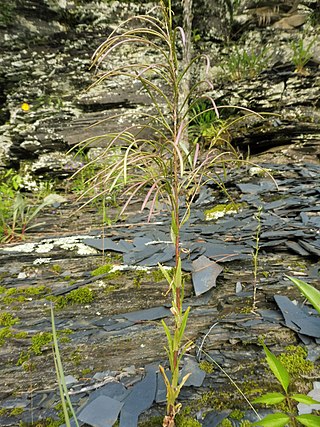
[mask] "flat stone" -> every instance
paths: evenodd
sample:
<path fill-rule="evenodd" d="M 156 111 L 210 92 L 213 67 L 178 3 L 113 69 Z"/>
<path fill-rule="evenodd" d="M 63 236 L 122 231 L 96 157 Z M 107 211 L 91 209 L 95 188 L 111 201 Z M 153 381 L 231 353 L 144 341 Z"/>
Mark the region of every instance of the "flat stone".
<path fill-rule="evenodd" d="M 285 296 L 275 295 L 274 298 L 284 317 L 286 326 L 291 329 L 301 334 L 316 338 L 320 338 L 320 317 L 312 316 L 307 315 L 304 311 L 290 301 L 288 297 Z"/>
<path fill-rule="evenodd" d="M 170 309 L 163 307 L 156 307 L 148 309 L 135 311 L 128 313 L 123 314 L 123 316 L 127 319 L 132 322 L 143 321 L 155 320 L 160 319 L 166 317 L 170 315 Z"/>
<path fill-rule="evenodd" d="M 185 386 L 190 386 L 199 387 L 202 385 L 206 375 L 204 371 L 200 368 L 198 363 L 195 359 L 190 357 L 186 357 L 183 361 L 183 368 L 181 369 L 180 376 L 180 381 L 186 374 L 191 374 L 185 383 Z"/>
<path fill-rule="evenodd" d="M 136 427 L 137 425 L 139 415 L 150 407 L 155 399 L 157 383 L 157 376 L 158 364 L 152 364 L 145 367 L 146 372 L 146 376 L 139 382 L 134 385 L 131 392 L 127 398 L 125 399 L 123 407 L 120 414 L 120 427 Z"/>
<path fill-rule="evenodd" d="M 210 290 L 211 288 L 216 286 L 216 279 L 221 272 L 223 271 L 223 267 L 222 267 L 215 262 L 210 260 L 210 259 L 203 255 L 201 255 L 197 260 L 193 261 L 192 266 L 193 266 L 192 279 L 195 292 L 196 296 L 200 295 Z"/>
<path fill-rule="evenodd" d="M 80 420 L 93 427 L 112 427 L 116 421 L 120 412 L 121 408 L 123 407 L 123 403 L 104 395 L 101 395 L 86 405 L 80 412 L 77 416 Z"/>

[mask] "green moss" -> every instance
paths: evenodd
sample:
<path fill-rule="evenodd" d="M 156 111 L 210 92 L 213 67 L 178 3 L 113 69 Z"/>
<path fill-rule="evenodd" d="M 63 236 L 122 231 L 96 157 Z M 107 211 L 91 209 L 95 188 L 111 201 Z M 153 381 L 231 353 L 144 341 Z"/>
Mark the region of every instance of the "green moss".
<path fill-rule="evenodd" d="M 252 423 L 248 420 L 243 420 L 242 422 L 241 420 L 240 427 L 251 427 L 252 425 Z"/>
<path fill-rule="evenodd" d="M 307 354 L 307 350 L 300 346 L 291 345 L 285 348 L 285 352 L 281 353 L 279 356 L 280 361 L 285 367 L 293 378 L 297 378 L 302 375 L 307 375 L 311 373 L 314 369 L 314 365 L 310 360 L 306 360 Z"/>
<path fill-rule="evenodd" d="M 237 410 L 232 411 L 229 416 L 229 417 L 234 419 L 236 420 L 240 420 L 244 417 L 244 413 L 242 411 L 235 409 Z"/>
<path fill-rule="evenodd" d="M 79 366 L 82 360 L 82 358 L 81 354 L 79 350 L 75 350 L 71 353 L 70 358 L 70 359 L 76 367 Z"/>
<path fill-rule="evenodd" d="M 81 370 L 82 377 L 83 376 L 85 376 L 91 373 L 92 373 L 92 369 L 88 368 L 85 368 Z"/>
<path fill-rule="evenodd" d="M 4 286 L 0 286 L 0 294 L 1 294 L 5 293 L 6 289 Z"/>
<path fill-rule="evenodd" d="M 31 342 L 32 342 L 30 350 L 36 355 L 41 355 L 43 350 L 43 347 L 47 346 L 52 343 L 53 339 L 53 334 L 50 332 L 40 332 L 32 337 Z"/>
<path fill-rule="evenodd" d="M 195 419 L 189 416 L 186 416 L 182 414 L 179 414 L 175 417 L 176 427 L 201 427 L 202 424 Z"/>
<path fill-rule="evenodd" d="M 139 425 L 139 427 L 161 427 L 163 422 L 163 417 L 159 416 L 152 416 L 154 417 L 150 417 L 148 420 L 140 422 Z"/>
<path fill-rule="evenodd" d="M 225 418 L 219 425 L 219 427 L 233 427 L 233 425 L 231 421 L 227 418 Z"/>
<path fill-rule="evenodd" d="M 1 329 L 0 330 L 0 346 L 2 346 L 5 342 L 8 339 L 12 337 L 12 332 L 10 327 L 5 327 Z"/>
<path fill-rule="evenodd" d="M 94 295 L 92 290 L 87 287 L 81 287 L 78 289 L 76 289 L 64 296 L 60 296 L 55 300 L 57 308 L 63 308 L 68 305 L 79 304 L 83 305 L 92 303 L 94 299 Z"/>
<path fill-rule="evenodd" d="M 163 274 L 160 269 L 159 269 L 152 271 L 152 274 L 151 272 L 154 281 L 157 282 L 161 282 L 165 280 L 164 276 L 163 275 Z"/>
<path fill-rule="evenodd" d="M 109 285 L 104 289 L 104 293 L 107 295 L 113 292 L 117 289 L 117 287 L 113 285 Z"/>
<path fill-rule="evenodd" d="M 6 312 L 4 312 L 0 314 L 0 326 L 11 326 L 17 323 L 19 323 L 19 318 L 15 317 L 10 313 Z"/>
<path fill-rule="evenodd" d="M 133 286 L 137 288 L 140 288 L 141 286 L 142 280 L 146 277 L 147 273 L 146 271 L 140 270 L 135 272 L 135 276 L 133 280 Z"/>
<path fill-rule="evenodd" d="M 38 295 L 43 293 L 46 289 L 47 288 L 43 285 L 39 285 L 41 286 L 33 286 L 23 289 L 23 293 L 27 295 Z"/>
<path fill-rule="evenodd" d="M 60 265 L 56 264 L 55 264 L 53 265 L 52 265 L 50 269 L 55 273 L 60 274 L 62 271 L 62 267 Z"/>
<path fill-rule="evenodd" d="M 205 372 L 209 374 L 213 373 L 214 371 L 214 365 L 211 363 L 205 360 L 204 360 L 199 363 L 200 370 L 201 369 Z"/>
<path fill-rule="evenodd" d="M 113 266 L 112 264 L 106 264 L 97 268 L 91 272 L 91 276 L 97 276 L 108 273 L 112 270 Z"/>
<path fill-rule="evenodd" d="M 43 351 L 43 348 L 48 346 L 49 345 L 53 342 L 53 334 L 50 332 L 42 332 L 35 334 L 31 339 L 31 345 L 28 353 L 32 353 L 36 355 L 41 355 Z M 69 342 L 69 338 L 65 335 L 69 335 L 72 331 L 68 329 L 63 330 L 57 331 L 57 335 L 59 339 L 60 342 Z"/>
<path fill-rule="evenodd" d="M 28 333 L 25 331 L 21 331 L 19 332 L 15 332 L 14 334 L 14 338 L 17 339 L 23 339 L 28 337 Z"/>
<path fill-rule="evenodd" d="M 15 288 L 11 288 L 7 289 L 5 293 L 6 293 L 7 297 L 8 296 L 14 295 L 18 293 L 18 290 Z"/>
<path fill-rule="evenodd" d="M 17 407 L 13 409 L 10 412 L 9 416 L 17 416 L 22 414 L 24 410 L 22 407 Z"/>

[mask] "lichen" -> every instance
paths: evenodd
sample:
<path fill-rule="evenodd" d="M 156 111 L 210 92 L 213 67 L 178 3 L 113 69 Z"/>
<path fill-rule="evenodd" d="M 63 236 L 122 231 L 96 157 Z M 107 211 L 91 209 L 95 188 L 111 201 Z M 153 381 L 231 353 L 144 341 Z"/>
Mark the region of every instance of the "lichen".
<path fill-rule="evenodd" d="M 215 220 L 226 215 L 226 214 L 230 214 L 237 213 L 243 206 L 243 204 L 239 203 L 231 203 L 227 204 L 218 204 L 212 208 L 204 211 L 206 221 L 213 220 Z"/>

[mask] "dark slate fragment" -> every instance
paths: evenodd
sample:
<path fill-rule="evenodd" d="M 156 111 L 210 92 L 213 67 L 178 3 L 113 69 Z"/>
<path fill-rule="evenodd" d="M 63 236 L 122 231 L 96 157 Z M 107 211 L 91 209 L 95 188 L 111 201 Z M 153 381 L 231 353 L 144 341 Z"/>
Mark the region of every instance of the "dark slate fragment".
<path fill-rule="evenodd" d="M 274 298 L 284 317 L 286 326 L 291 329 L 301 334 L 306 335 L 310 337 L 320 338 L 320 317 L 310 316 L 306 313 L 300 308 L 294 304 L 285 296 L 275 295 Z"/>
<path fill-rule="evenodd" d="M 141 250 L 145 249 L 146 244 L 149 243 L 153 241 L 151 237 L 147 236 L 142 236 L 144 237 L 135 237 L 132 242 L 136 249 Z"/>
<path fill-rule="evenodd" d="M 120 427 L 136 427 L 137 425 L 139 415 L 146 410 L 151 406 L 155 398 L 157 383 L 157 376 L 158 364 L 150 364 L 145 367 L 146 371 L 146 376 L 139 382 L 134 385 L 131 392 L 127 398 L 125 399 L 123 407 L 120 414 Z"/>
<path fill-rule="evenodd" d="M 198 363 L 195 359 L 190 357 L 185 357 L 183 367 L 180 374 L 182 380 L 183 377 L 188 374 L 191 374 L 185 383 L 185 386 L 191 386 L 200 387 L 202 384 L 204 380 L 206 375 L 204 371 L 200 368 Z"/>
<path fill-rule="evenodd" d="M 264 192 L 268 190 L 275 189 L 275 184 L 271 181 L 263 181 L 259 183 L 261 184 L 244 183 L 240 184 L 236 184 L 238 188 L 243 192 L 241 193 L 260 194 L 258 193 Z"/>
<path fill-rule="evenodd" d="M 146 246 L 142 249 L 135 249 L 130 252 L 131 253 L 124 254 L 123 260 L 125 265 L 126 264 L 136 264 L 140 263 L 149 258 L 153 255 L 158 253 L 162 251 L 164 247 L 164 244 L 158 244 L 154 245 L 150 245 Z"/>
<path fill-rule="evenodd" d="M 303 224 L 306 225 L 307 225 L 307 224 L 309 220 L 309 215 L 308 217 L 307 213 L 303 212 L 300 212 L 300 216 Z"/>
<path fill-rule="evenodd" d="M 277 208 L 282 207 L 286 205 L 286 201 L 284 199 L 280 199 L 272 202 L 266 203 L 263 206 L 263 208 L 265 211 L 277 209 Z"/>
<path fill-rule="evenodd" d="M 261 315 L 264 320 L 269 322 L 278 323 L 281 321 L 282 321 L 282 317 L 280 313 L 279 312 L 275 310 L 265 309 L 257 310 L 257 312 Z"/>
<path fill-rule="evenodd" d="M 120 321 L 112 324 L 111 325 L 103 326 L 103 329 L 108 332 L 112 331 L 116 331 L 124 329 L 133 325 L 134 323 L 130 321 Z"/>
<path fill-rule="evenodd" d="M 80 420 L 93 427 L 112 427 L 116 421 L 123 405 L 123 403 L 109 397 L 101 395 L 86 405 L 77 416 Z"/>
<path fill-rule="evenodd" d="M 317 247 L 317 242 L 313 242 L 311 243 L 304 240 L 299 240 L 299 244 L 305 249 L 313 255 L 320 257 L 320 248 Z"/>
<path fill-rule="evenodd" d="M 155 398 L 155 402 L 157 403 L 161 403 L 166 402 L 166 398 L 167 392 L 166 386 L 162 375 L 159 371 L 157 374 L 157 389 Z M 170 382 L 172 377 L 170 370 L 165 370 L 165 373 Z"/>
<path fill-rule="evenodd" d="M 161 307 L 156 307 L 148 309 L 135 311 L 123 314 L 123 316 L 127 319 L 132 322 L 143 321 L 155 320 L 160 319 L 166 317 L 171 314 L 170 313 L 170 309 L 160 306 Z"/>
<path fill-rule="evenodd" d="M 302 237 L 306 236 L 304 230 L 299 230 L 291 229 L 289 230 L 280 230 L 272 231 L 262 232 L 260 236 L 263 239 L 278 239 L 282 237 L 292 238 L 297 237 Z"/>
<path fill-rule="evenodd" d="M 83 240 L 83 243 L 96 249 L 102 251 L 112 251 L 116 252 L 125 253 L 132 249 L 133 245 L 132 244 L 125 241 L 126 240 L 121 240 L 117 243 L 110 239 L 111 238 L 97 239 L 88 238 Z"/>
<path fill-rule="evenodd" d="M 213 195 L 213 190 L 206 186 L 202 186 L 204 187 L 200 187 L 200 191 L 198 197 L 195 202 L 195 206 L 204 206 L 213 203 L 215 198 Z"/>
<path fill-rule="evenodd" d="M 169 261 L 174 261 L 174 258 L 175 250 L 172 244 L 169 246 L 165 247 L 163 251 L 157 252 L 152 255 L 152 256 L 141 261 L 139 264 L 147 266 L 155 266 L 159 264 L 160 263 L 165 263 Z"/>
<path fill-rule="evenodd" d="M 222 267 L 202 254 L 197 260 L 193 261 L 192 266 L 193 266 L 192 279 L 195 292 L 196 296 L 200 295 L 210 290 L 211 288 L 216 286 L 216 279 L 219 274 L 223 271 L 223 267 Z"/>
<path fill-rule="evenodd" d="M 285 245 L 294 252 L 302 256 L 308 256 L 310 255 L 308 251 L 307 251 L 299 245 L 299 243 L 292 241 L 289 241 L 285 242 Z"/>
<path fill-rule="evenodd" d="M 220 425 L 224 419 L 228 417 L 228 416 L 231 412 L 231 410 L 226 410 L 219 412 L 213 411 L 207 414 L 204 419 L 202 423 L 202 426 L 205 427 L 216 427 Z"/>
<path fill-rule="evenodd" d="M 251 255 L 251 249 L 243 245 L 236 245 L 231 243 L 229 244 L 220 242 L 218 243 L 212 243 L 212 239 L 208 242 L 204 242 L 203 245 L 206 248 L 204 253 L 206 257 L 211 258 L 220 262 L 237 260 L 246 258 Z"/>
<path fill-rule="evenodd" d="M 121 402 L 130 394 L 130 391 L 121 383 L 117 382 L 113 381 L 115 382 L 110 382 L 99 388 L 90 393 L 89 398 L 89 402 L 93 401 L 94 400 L 101 395 L 109 397 Z"/>
<path fill-rule="evenodd" d="M 319 228 L 320 230 L 320 216 L 313 216 L 309 218 L 309 223 L 308 221 L 309 226 Z"/>

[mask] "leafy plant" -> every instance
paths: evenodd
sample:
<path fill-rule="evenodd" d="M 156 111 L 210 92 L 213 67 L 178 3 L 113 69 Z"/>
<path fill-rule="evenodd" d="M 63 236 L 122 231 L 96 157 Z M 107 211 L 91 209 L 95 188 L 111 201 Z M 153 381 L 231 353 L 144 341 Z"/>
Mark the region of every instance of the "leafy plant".
<path fill-rule="evenodd" d="M 295 406 L 296 403 L 301 403 L 309 405 L 320 403 L 312 398 L 304 394 L 292 393 L 289 392 L 290 380 L 290 376 L 287 370 L 276 356 L 263 344 L 267 362 L 273 374 L 279 382 L 284 392 L 273 392 L 267 393 L 253 400 L 253 403 L 259 403 L 269 405 L 276 405 L 285 402 L 288 409 L 288 413 L 276 413 L 268 415 L 262 419 L 252 424 L 253 426 L 270 427 L 282 427 L 289 425 L 294 427 L 297 426 L 297 421 L 302 424 L 308 427 L 317 427 L 320 423 L 320 417 L 315 415 L 310 414 L 296 415 Z"/>
<path fill-rule="evenodd" d="M 236 45 L 228 54 L 227 59 L 220 65 L 224 73 L 224 78 L 228 77 L 233 80 L 239 80 L 247 78 L 251 79 L 258 76 L 262 71 L 268 67 L 270 55 L 268 54 L 269 50 L 267 47 L 263 47 L 261 50 L 257 51 L 253 50 L 248 51 L 245 47 L 240 48 Z"/>
<path fill-rule="evenodd" d="M 33 202 L 29 201 L 28 195 L 21 193 L 20 189 L 22 185 L 22 177 L 14 171 L 10 169 L 0 177 L 0 242 L 10 242 L 16 239 L 20 239 L 24 238 L 26 232 L 32 228 L 41 224 L 31 225 L 31 223 L 43 208 L 51 204 L 51 200 L 48 194 L 49 188 L 43 187 L 40 191 L 39 197 Z M 41 196 L 43 197 L 46 193 L 46 197 L 41 202 L 39 201 Z M 48 182 L 48 186 L 52 189 L 52 183 Z"/>
<path fill-rule="evenodd" d="M 255 51 L 253 50 L 249 51 L 245 48 L 240 49 L 237 45 L 228 55 L 228 59 L 221 65 L 221 67 L 225 74 L 232 80 L 240 80 L 246 78 L 253 78 L 259 75 L 268 65 L 269 61 L 268 48 L 264 47 L 259 51 Z"/>
<path fill-rule="evenodd" d="M 7 243 L 17 239 L 22 239 L 25 237 L 25 233 L 32 228 L 40 225 L 39 223 L 32 225 L 31 223 L 42 209 L 52 203 L 45 200 L 40 204 L 36 205 L 27 202 L 27 198 L 23 194 L 17 191 L 10 207 L 7 205 L 5 209 L 0 211 L 0 241 Z"/>
<path fill-rule="evenodd" d="M 141 193 L 145 193 L 141 206 L 141 211 L 149 207 L 148 221 L 152 218 L 158 199 L 166 203 L 171 214 L 170 232 L 175 254 L 175 266 L 171 274 L 159 266 L 168 283 L 172 300 L 173 328 L 162 322 L 167 340 L 167 347 L 171 376 L 167 376 L 163 367 L 160 367 L 167 389 L 167 409 L 163 425 L 173 427 L 175 417 L 181 406 L 177 401 L 181 388 L 187 379 L 188 375 L 180 380 L 180 363 L 182 356 L 190 349 L 190 344 L 185 338 L 185 334 L 190 308 L 184 309 L 184 282 L 182 277 L 180 229 L 189 218 L 192 201 L 201 186 L 208 180 L 215 182 L 220 188 L 224 189 L 219 173 L 224 171 L 226 164 L 232 164 L 238 160 L 233 149 L 217 153 L 214 147 L 214 136 L 209 148 L 203 153 L 199 141 L 189 144 L 188 137 L 188 126 L 195 117 L 191 112 L 199 102 L 198 92 L 201 87 L 212 89 L 211 83 L 206 79 L 197 82 L 187 89 L 184 80 L 188 78 L 188 73 L 195 61 L 205 59 L 209 71 L 209 62 L 206 56 L 191 59 L 188 63 L 179 61 L 177 45 L 181 40 L 184 50 L 186 37 L 182 28 L 173 26 L 173 16 L 170 0 L 166 3 L 162 0 L 159 7 L 148 14 L 129 18 L 124 23 L 119 25 L 98 48 L 93 56 L 93 64 L 98 70 L 103 68 L 105 61 L 109 60 L 105 68 L 97 76 L 96 85 L 107 79 L 121 77 L 122 81 L 138 83 L 149 96 L 153 105 L 153 111 L 141 113 L 141 124 L 128 126 L 117 133 L 111 133 L 101 136 L 105 141 L 109 141 L 103 152 L 83 168 L 90 167 L 97 161 L 102 165 L 101 169 L 87 181 L 91 189 L 83 193 L 82 197 L 96 193 L 86 204 L 97 197 L 111 194 L 121 188 L 125 201 L 121 212 L 125 212 L 130 203 Z M 114 61 L 108 59 L 115 50 L 120 49 L 125 45 L 130 45 L 132 49 L 142 45 L 156 53 L 158 59 L 154 62 L 131 62 L 113 66 Z M 215 116 L 219 119 L 219 109 L 210 97 L 206 97 L 211 105 L 203 112 L 195 113 L 199 121 L 202 114 L 214 111 Z M 108 163 L 108 157 L 116 145 L 121 148 L 121 155 L 112 164 Z M 99 138 L 87 139 L 78 146 L 82 151 Z M 123 113 L 105 119 L 113 122 L 125 118 Z M 146 130 L 149 138 L 142 137 Z"/>
<path fill-rule="evenodd" d="M 306 64 L 309 62 L 312 57 L 312 50 L 311 50 L 317 38 L 312 39 L 306 46 L 304 40 L 305 39 L 301 38 L 297 40 L 292 42 L 291 45 L 292 53 L 293 51 L 292 61 L 296 68 L 295 67 L 295 71 L 299 74 L 303 74 L 304 73 Z"/>

